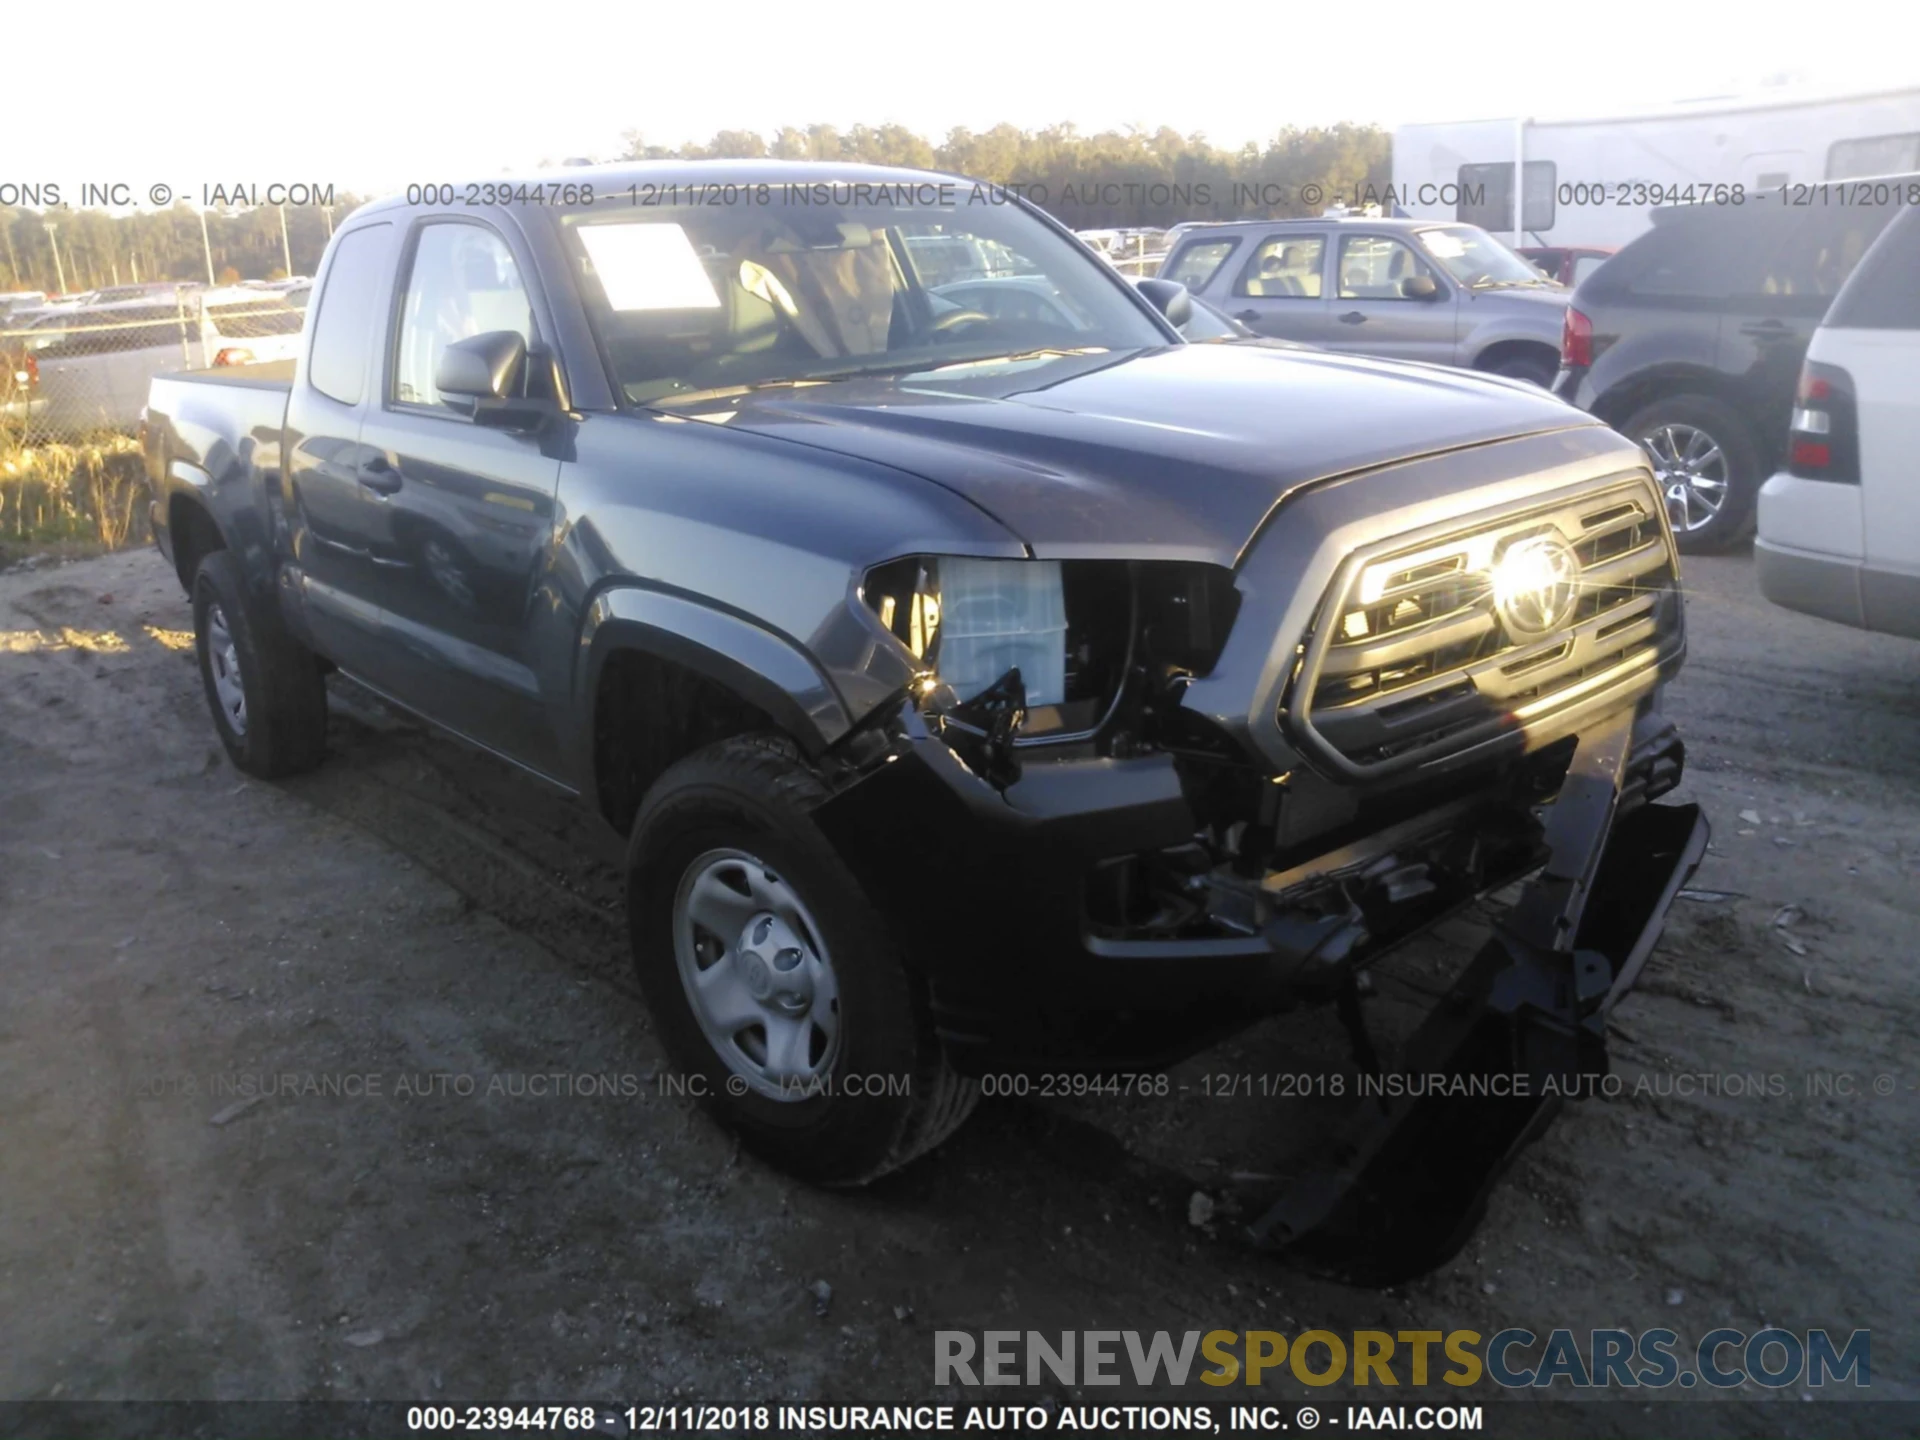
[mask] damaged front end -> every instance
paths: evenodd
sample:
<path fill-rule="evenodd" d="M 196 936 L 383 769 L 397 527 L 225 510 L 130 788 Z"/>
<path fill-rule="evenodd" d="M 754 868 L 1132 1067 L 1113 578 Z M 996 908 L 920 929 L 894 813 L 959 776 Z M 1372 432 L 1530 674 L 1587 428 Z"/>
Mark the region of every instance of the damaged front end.
<path fill-rule="evenodd" d="M 1314 593 L 1310 619 L 1248 688 L 1245 712 L 1215 705 L 1227 642 L 1282 616 L 1252 614 L 1261 596 L 1286 597 L 1285 556 L 1253 556 L 1238 572 L 1183 562 L 937 560 L 919 556 L 872 571 L 862 601 L 922 667 L 894 704 L 878 708 L 835 753 L 834 792 L 815 817 L 910 943 L 943 1039 L 963 1067 L 1120 1071 L 1173 1062 L 1268 1014 L 1305 1003 L 1328 1003 L 1351 1035 L 1357 1065 L 1380 1068 L 1358 1002 L 1366 969 L 1398 945 L 1493 892 L 1524 881 L 1519 899 L 1398 1057 L 1400 1070 L 1453 1080 L 1371 1113 L 1337 1158 L 1278 1198 L 1250 1230 L 1253 1240 L 1349 1278 L 1385 1283 L 1438 1265 L 1465 1239 L 1503 1166 L 1570 1095 L 1605 1073 L 1604 1017 L 1636 977 L 1707 837 L 1698 807 L 1651 804 L 1679 781 L 1684 751 L 1656 704 L 1685 647 L 1671 540 L 1651 485 L 1628 474 L 1350 547 Z"/>

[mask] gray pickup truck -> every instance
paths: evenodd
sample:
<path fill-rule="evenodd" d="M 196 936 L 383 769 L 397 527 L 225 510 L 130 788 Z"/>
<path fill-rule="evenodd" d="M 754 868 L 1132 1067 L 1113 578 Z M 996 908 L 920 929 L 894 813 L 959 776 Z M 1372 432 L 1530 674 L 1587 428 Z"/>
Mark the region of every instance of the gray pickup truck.
<path fill-rule="evenodd" d="M 283 777 L 323 761 L 333 670 L 596 808 L 628 841 L 632 952 L 662 1042 L 754 1150 L 819 1182 L 861 1182 L 933 1146 L 964 1118 L 986 1073 L 1121 1074 L 1166 1064 L 1283 1007 L 1322 1002 L 1351 1032 L 1357 1064 L 1378 1067 L 1361 1002 L 1366 968 L 1391 947 L 1514 881 L 1527 888 L 1403 1054 L 1419 1073 L 1532 1076 L 1532 1093 L 1477 1082 L 1358 1112 L 1345 1170 L 1275 1200 L 1253 1235 L 1357 1274 L 1411 1273 L 1458 1246 L 1500 1166 L 1552 1109 L 1540 1083 L 1604 1070 L 1604 1015 L 1637 974 L 1706 835 L 1696 808 L 1650 803 L 1679 780 L 1683 750 L 1657 704 L 1685 649 L 1672 537 L 1641 451 L 1586 415 L 1517 382 L 1301 349 L 1182 343 L 1187 294 L 1167 281 L 1133 286 L 1021 199 L 956 178 L 861 167 L 707 163 L 568 172 L 566 180 L 458 187 L 356 211 L 329 245 L 291 378 L 236 371 L 155 379 L 144 430 L 155 534 L 191 597 L 204 684 L 221 742 L 244 772 Z M 913 257 L 926 236 L 974 238 L 1026 278 L 996 314 L 923 283 Z"/>

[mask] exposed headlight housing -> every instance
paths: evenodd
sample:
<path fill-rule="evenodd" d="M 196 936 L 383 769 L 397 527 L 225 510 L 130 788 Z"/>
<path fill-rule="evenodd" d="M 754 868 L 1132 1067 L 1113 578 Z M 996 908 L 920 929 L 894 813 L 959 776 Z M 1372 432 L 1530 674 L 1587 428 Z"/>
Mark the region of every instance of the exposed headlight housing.
<path fill-rule="evenodd" d="M 1086 559 L 1054 561 L 917 555 L 886 562 L 866 572 L 860 596 L 874 615 L 927 670 L 923 698 L 931 701 L 946 691 L 961 706 L 984 695 L 1013 668 L 1020 671 L 1026 712 L 1017 728 L 1018 744 L 1056 743 L 1141 727 L 1140 706 L 1184 680 L 1211 671 L 1237 611 L 1239 596 L 1228 568 L 1195 562 Z"/>
<path fill-rule="evenodd" d="M 932 669 L 962 702 L 974 698 L 1013 668 L 1020 671 L 1029 707 L 1055 705 L 1065 699 L 1067 615 L 1061 562 L 944 557 L 915 557 L 876 568 L 867 578 L 864 597 L 885 626 Z"/>

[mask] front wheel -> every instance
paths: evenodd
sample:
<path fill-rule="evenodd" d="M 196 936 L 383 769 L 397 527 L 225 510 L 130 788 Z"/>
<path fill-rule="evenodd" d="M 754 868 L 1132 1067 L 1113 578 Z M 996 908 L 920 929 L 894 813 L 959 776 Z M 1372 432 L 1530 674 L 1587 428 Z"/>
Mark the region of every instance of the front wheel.
<path fill-rule="evenodd" d="M 628 851 L 629 911 L 635 967 L 663 1041 L 676 1065 L 696 1080 L 705 1104 L 755 1152 L 802 1178 L 829 1184 L 861 1184 L 899 1167 L 938 1144 L 971 1113 L 978 1087 L 954 1073 L 931 1026 L 922 986 L 904 964 L 878 913 L 808 814 L 826 794 L 818 779 L 784 740 L 756 737 L 725 740 L 674 764 L 648 792 Z"/>
<path fill-rule="evenodd" d="M 1751 531 L 1760 476 L 1759 450 L 1745 421 L 1729 405 L 1708 396 L 1683 395 L 1654 402 L 1634 414 L 1621 429 L 1646 449 L 1666 505 L 1678 548 L 1684 553 L 1712 553 L 1729 548 Z"/>

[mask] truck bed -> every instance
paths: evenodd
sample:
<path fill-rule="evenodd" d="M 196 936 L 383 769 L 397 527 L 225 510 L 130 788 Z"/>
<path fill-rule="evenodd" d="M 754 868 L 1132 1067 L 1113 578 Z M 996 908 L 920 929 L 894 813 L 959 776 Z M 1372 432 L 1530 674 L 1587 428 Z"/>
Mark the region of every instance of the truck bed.
<path fill-rule="evenodd" d="M 293 379 L 293 361 L 156 376 L 150 383 L 144 434 L 145 462 L 152 492 L 151 518 L 156 542 L 169 558 L 176 556 L 171 527 L 174 498 L 191 491 L 230 536 L 251 539 L 267 534 L 264 506 L 269 489 L 277 486 L 283 427 Z"/>

